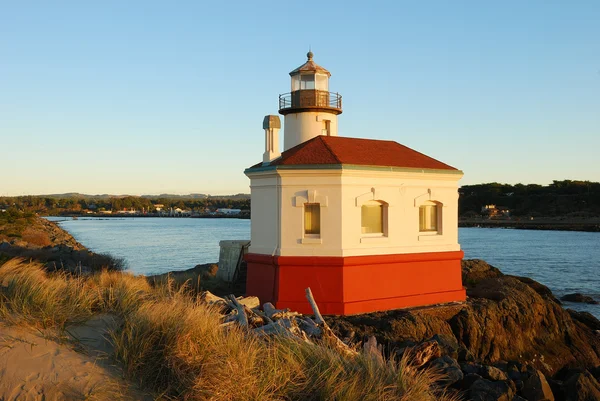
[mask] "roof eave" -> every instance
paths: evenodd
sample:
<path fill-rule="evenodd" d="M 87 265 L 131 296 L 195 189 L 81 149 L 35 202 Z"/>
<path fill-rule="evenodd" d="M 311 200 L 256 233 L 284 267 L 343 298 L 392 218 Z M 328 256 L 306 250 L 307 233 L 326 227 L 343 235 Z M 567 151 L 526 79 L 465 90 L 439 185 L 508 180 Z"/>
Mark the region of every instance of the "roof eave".
<path fill-rule="evenodd" d="M 416 173 L 432 173 L 439 174 L 464 175 L 463 171 L 456 169 L 441 169 L 421 168 L 407 167 L 385 166 L 364 165 L 344 164 L 307 164 L 303 165 L 267 165 L 255 167 L 251 167 L 244 170 L 245 175 L 255 173 L 264 172 L 272 170 L 356 170 L 379 171 L 401 172 Z"/>

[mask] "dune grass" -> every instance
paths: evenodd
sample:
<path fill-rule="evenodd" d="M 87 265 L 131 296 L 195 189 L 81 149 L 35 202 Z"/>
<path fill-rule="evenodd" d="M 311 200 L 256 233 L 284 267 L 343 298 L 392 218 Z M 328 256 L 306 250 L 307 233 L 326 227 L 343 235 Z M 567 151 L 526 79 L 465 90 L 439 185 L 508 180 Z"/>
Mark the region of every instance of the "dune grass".
<path fill-rule="evenodd" d="M 87 277 L 79 277 L 62 273 L 46 273 L 39 264 L 13 259 L 0 266 L 0 319 L 16 324 L 22 323 L 44 328 L 66 329 L 68 325 L 84 321 L 97 314 L 115 313 L 122 323 L 109 333 L 114 349 L 114 357 L 121 365 L 126 376 L 146 389 L 162 394 L 165 399 L 198 400 L 370 400 L 450 401 L 456 398 L 437 389 L 435 372 L 407 368 L 409 360 L 385 360 L 364 354 L 348 358 L 329 348 L 283 338 L 261 339 L 238 327 L 223 329 L 216 311 L 198 302 L 195 292 L 166 281 L 160 285 L 150 286 L 145 278 L 118 272 L 103 271 Z"/>

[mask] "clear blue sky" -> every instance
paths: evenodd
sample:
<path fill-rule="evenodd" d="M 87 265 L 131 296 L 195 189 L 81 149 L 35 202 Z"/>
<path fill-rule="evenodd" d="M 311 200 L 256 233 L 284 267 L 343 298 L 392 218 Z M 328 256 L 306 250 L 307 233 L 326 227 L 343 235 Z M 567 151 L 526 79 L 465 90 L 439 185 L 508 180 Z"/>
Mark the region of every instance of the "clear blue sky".
<path fill-rule="evenodd" d="M 463 184 L 493 182 L 546 184 L 557 178 L 600 181 L 600 1 L 420 1 L 300 3 L 246 1 L 228 2 L 101 1 L 41 2 L 0 0 L 0 196 L 67 192 L 127 194 L 198 193 L 224 194 L 250 191 L 243 169 L 261 160 L 264 142 L 262 116 L 277 113 L 278 94 L 289 91 L 289 71 L 304 63 L 309 44 L 315 54 L 315 61 L 332 72 L 330 90 L 342 93 L 344 111 L 339 120 L 341 136 L 394 140 L 464 170 Z"/>

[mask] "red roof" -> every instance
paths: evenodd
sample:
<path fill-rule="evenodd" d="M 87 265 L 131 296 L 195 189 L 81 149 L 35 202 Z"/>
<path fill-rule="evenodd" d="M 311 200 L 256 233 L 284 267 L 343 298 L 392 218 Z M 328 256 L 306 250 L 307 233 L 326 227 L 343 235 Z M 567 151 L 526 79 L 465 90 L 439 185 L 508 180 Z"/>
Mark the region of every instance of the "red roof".
<path fill-rule="evenodd" d="M 324 136 L 320 135 L 281 153 L 283 155 L 268 165 L 272 166 L 309 165 L 337 165 L 341 164 L 371 166 L 378 166 L 423 169 L 457 170 L 457 169 L 398 143 L 393 141 L 376 140 L 333 136 Z M 261 167 L 261 163 L 252 167 Z"/>

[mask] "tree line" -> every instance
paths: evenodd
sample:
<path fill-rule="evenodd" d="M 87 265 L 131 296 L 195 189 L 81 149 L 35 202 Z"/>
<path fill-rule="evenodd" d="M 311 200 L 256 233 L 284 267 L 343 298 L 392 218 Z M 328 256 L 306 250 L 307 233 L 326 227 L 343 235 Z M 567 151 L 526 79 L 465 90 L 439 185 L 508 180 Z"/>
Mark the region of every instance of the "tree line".
<path fill-rule="evenodd" d="M 555 180 L 550 185 L 526 184 L 509 184 L 491 183 L 472 185 L 465 185 L 460 188 L 459 207 L 459 215 L 466 217 L 474 217 L 481 213 L 481 208 L 485 205 L 493 204 L 500 208 L 508 208 L 512 216 L 533 216 L 556 217 L 560 216 L 575 217 L 593 217 L 600 216 L 600 182 L 565 180 L 559 181 Z"/>
<path fill-rule="evenodd" d="M 13 209 L 47 215 L 55 215 L 79 213 L 90 211 L 94 212 L 109 211 L 132 210 L 151 212 L 155 211 L 158 204 L 164 211 L 173 208 L 179 208 L 183 210 L 191 210 L 195 212 L 213 211 L 219 208 L 229 208 L 245 210 L 250 210 L 250 197 L 227 197 L 185 198 L 179 197 L 175 198 L 163 197 L 154 198 L 134 196 L 115 196 L 102 198 L 81 196 L 59 197 L 28 195 L 30 196 L 0 197 L 0 209 Z"/>
<path fill-rule="evenodd" d="M 600 216 L 600 182 L 566 180 L 554 181 L 548 185 L 530 184 L 514 184 L 488 183 L 462 186 L 459 190 L 459 215 L 466 217 L 475 217 L 481 214 L 481 207 L 491 204 L 509 209 L 512 216 L 540 216 L 551 217 L 560 216 L 583 217 Z M 187 198 L 183 196 L 88 196 L 79 194 L 71 196 L 34 196 L 0 197 L 0 209 L 14 208 L 22 211 L 48 215 L 55 215 L 108 210 L 114 211 L 134 209 L 140 211 L 153 212 L 157 205 L 163 205 L 164 211 L 174 207 L 201 213 L 207 211 L 213 211 L 219 208 L 227 208 L 250 210 L 250 198 L 246 195 L 193 197 Z"/>

